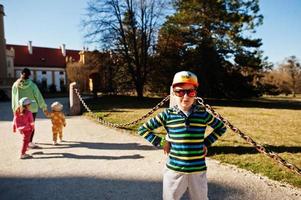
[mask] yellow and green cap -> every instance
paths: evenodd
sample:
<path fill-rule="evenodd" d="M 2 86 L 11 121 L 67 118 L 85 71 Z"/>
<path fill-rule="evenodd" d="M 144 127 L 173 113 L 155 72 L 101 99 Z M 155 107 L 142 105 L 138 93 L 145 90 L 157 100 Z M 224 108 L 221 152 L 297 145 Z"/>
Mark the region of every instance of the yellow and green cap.
<path fill-rule="evenodd" d="M 191 84 L 196 87 L 198 87 L 198 81 L 197 76 L 193 73 L 189 71 L 180 71 L 182 72 L 177 72 L 174 76 L 172 84 L 172 87 L 176 86 L 175 85 L 184 83 Z"/>

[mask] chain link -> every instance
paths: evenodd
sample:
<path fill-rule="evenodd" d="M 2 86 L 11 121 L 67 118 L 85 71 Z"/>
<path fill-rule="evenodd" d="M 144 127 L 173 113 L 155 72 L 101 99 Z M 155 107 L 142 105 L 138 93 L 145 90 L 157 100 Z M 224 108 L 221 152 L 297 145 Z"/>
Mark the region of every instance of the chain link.
<path fill-rule="evenodd" d="M 107 126 L 115 128 L 123 128 L 130 127 L 142 121 L 147 118 L 160 108 L 168 101 L 169 101 L 170 96 L 169 95 L 167 96 L 160 102 L 147 113 L 141 117 L 140 118 L 128 123 L 121 123 L 123 124 L 116 123 L 112 123 L 105 120 L 100 117 L 99 117 L 94 113 L 93 113 L 84 101 L 79 92 L 78 89 L 75 88 L 74 90 L 82 104 L 89 113 L 91 115 L 100 123 Z"/>
<path fill-rule="evenodd" d="M 271 158 L 280 164 L 286 167 L 297 174 L 301 176 L 301 171 L 298 167 L 293 164 L 292 164 L 285 160 L 276 153 L 257 143 L 250 137 L 248 136 L 239 129 L 233 125 L 226 119 L 224 118 L 209 105 L 204 103 L 203 99 L 199 97 L 196 97 L 198 103 L 203 106 L 210 112 L 215 116 L 219 118 L 223 123 L 235 133 L 236 133 L 255 148 L 256 150 L 265 155 Z M 147 113 L 140 118 L 128 123 L 118 124 L 120 123 L 112 123 L 105 120 L 100 117 L 99 117 L 94 113 L 91 110 L 84 101 L 79 92 L 77 88 L 74 88 L 74 90 L 82 104 L 89 113 L 100 123 L 107 126 L 117 128 L 123 128 L 132 126 L 147 118 L 164 105 L 170 99 L 170 95 L 167 96 Z"/>
<path fill-rule="evenodd" d="M 285 160 L 276 153 L 257 143 L 250 137 L 245 134 L 240 130 L 229 122 L 227 119 L 225 119 L 209 105 L 204 103 L 203 99 L 199 97 L 197 97 L 197 100 L 199 104 L 203 106 L 215 116 L 219 118 L 222 122 L 223 121 L 225 125 L 231 129 L 231 130 L 239 135 L 246 141 L 253 146 L 261 153 L 273 159 L 280 164 L 286 167 L 297 174 L 301 176 L 301 170 L 296 166 L 292 164 Z"/>

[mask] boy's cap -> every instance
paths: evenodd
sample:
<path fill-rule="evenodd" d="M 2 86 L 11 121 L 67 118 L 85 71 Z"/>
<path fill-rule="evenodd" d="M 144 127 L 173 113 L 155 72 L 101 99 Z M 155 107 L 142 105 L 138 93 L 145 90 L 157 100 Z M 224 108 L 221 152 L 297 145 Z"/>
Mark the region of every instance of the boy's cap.
<path fill-rule="evenodd" d="M 193 73 L 189 71 L 180 71 L 182 72 L 177 72 L 174 76 L 172 84 L 172 88 L 173 87 L 177 84 L 186 83 L 191 84 L 196 87 L 198 87 L 198 81 L 197 76 Z"/>
<path fill-rule="evenodd" d="M 30 105 L 32 101 L 27 97 L 24 97 L 19 100 L 19 105 L 21 106 Z"/>
<path fill-rule="evenodd" d="M 62 111 L 63 107 L 63 105 L 62 104 L 58 102 L 55 102 L 51 104 L 51 109 L 54 111 Z"/>

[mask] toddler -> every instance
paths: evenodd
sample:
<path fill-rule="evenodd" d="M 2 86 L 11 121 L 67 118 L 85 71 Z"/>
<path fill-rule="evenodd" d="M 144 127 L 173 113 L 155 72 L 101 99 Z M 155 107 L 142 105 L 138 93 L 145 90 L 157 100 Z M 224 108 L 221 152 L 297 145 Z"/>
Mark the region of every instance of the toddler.
<path fill-rule="evenodd" d="M 19 105 L 14 114 L 13 123 L 13 132 L 16 132 L 17 129 L 22 135 L 23 137 L 23 144 L 22 146 L 20 159 L 24 159 L 31 158 L 32 156 L 26 153 L 34 127 L 34 123 L 33 114 L 29 111 L 30 103 L 31 105 L 31 100 L 27 97 L 22 97 L 18 102 Z"/>
<path fill-rule="evenodd" d="M 63 106 L 62 104 L 58 102 L 54 102 L 51 106 L 51 112 L 45 111 L 45 115 L 50 118 L 51 118 L 52 124 L 53 141 L 53 145 L 56 145 L 57 143 L 57 137 L 59 137 L 59 141 L 62 142 L 63 135 L 62 130 L 64 125 L 64 127 L 66 126 L 65 117 L 64 113 L 62 112 Z"/>

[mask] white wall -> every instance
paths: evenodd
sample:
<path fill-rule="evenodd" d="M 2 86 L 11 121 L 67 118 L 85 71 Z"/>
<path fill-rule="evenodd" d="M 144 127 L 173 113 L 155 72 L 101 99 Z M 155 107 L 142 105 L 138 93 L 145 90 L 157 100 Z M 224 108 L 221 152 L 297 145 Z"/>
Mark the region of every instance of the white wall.
<path fill-rule="evenodd" d="M 52 71 L 48 71 L 46 70 L 42 70 L 40 71 L 36 71 L 36 81 L 38 82 L 42 82 L 43 77 L 46 77 L 47 81 L 47 86 L 49 87 L 52 83 Z M 44 71 L 47 73 L 45 74 L 43 74 Z"/>
<path fill-rule="evenodd" d="M 64 81 L 63 85 L 64 83 L 64 85 L 66 84 L 65 73 L 64 71 L 56 71 L 55 74 L 55 86 L 56 84 L 57 91 L 61 91 L 61 87 L 60 83 L 61 77 Z M 60 74 L 60 72 L 63 72 L 63 74 Z"/>
<path fill-rule="evenodd" d="M 32 74 L 31 79 L 34 79 L 33 74 L 34 76 L 33 69 L 35 72 L 36 76 L 35 80 L 38 82 L 42 82 L 42 78 L 45 77 L 47 78 L 47 84 L 48 88 L 53 82 L 56 86 L 57 91 L 61 91 L 60 80 L 62 77 L 64 81 L 64 84 L 66 84 L 66 74 L 64 70 L 60 68 L 53 68 L 55 69 L 49 68 L 33 68 L 27 67 L 31 70 Z M 19 67 L 16 70 L 15 76 L 17 77 L 21 77 L 20 76 L 21 71 L 26 67 Z M 54 70 L 54 75 L 55 77 L 53 81 L 52 76 L 53 78 L 52 74 Z M 47 74 L 42 74 L 43 71 L 47 72 L 45 73 Z M 60 74 L 60 72 L 63 72 L 63 74 Z"/>
<path fill-rule="evenodd" d="M 36 80 L 37 82 L 41 82 L 42 80 L 42 71 L 36 71 Z"/>
<path fill-rule="evenodd" d="M 53 82 L 52 77 L 52 71 L 46 71 L 47 84 L 48 88 Z"/>

